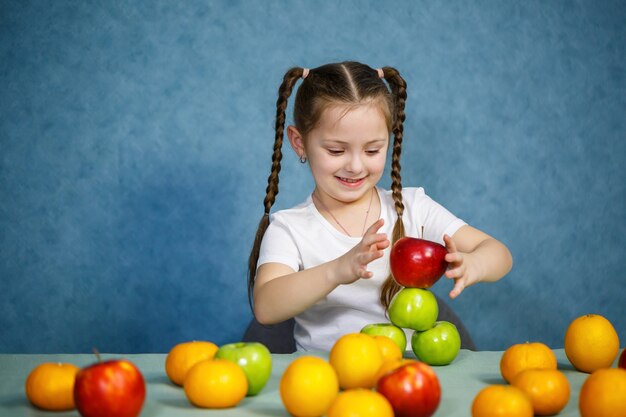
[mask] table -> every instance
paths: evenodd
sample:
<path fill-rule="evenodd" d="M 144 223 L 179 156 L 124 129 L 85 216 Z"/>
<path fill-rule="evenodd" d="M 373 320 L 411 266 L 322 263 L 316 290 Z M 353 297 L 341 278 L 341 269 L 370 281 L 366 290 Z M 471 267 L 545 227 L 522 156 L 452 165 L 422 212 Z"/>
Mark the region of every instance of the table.
<path fill-rule="evenodd" d="M 289 417 L 281 402 L 278 388 L 281 375 L 291 361 L 305 353 L 272 354 L 273 368 L 271 377 L 263 391 L 255 397 L 246 398 L 235 408 L 220 410 L 206 410 L 193 407 L 187 400 L 182 389 L 172 384 L 164 372 L 165 354 L 103 354 L 102 359 L 125 358 L 133 362 L 142 372 L 147 384 L 147 395 L 141 415 L 143 417 L 156 416 L 164 417 L 193 416 L 216 416 L 227 417 L 266 416 Z M 454 362 L 448 366 L 434 367 L 442 387 L 442 400 L 434 416 L 469 416 L 472 400 L 479 391 L 487 385 L 504 383 L 499 371 L 499 363 L 502 352 L 461 350 Z M 81 367 L 94 362 L 95 358 L 90 354 L 55 354 L 41 355 L 19 354 L 0 354 L 0 416 L 78 416 L 78 412 L 47 412 L 36 409 L 27 400 L 24 393 L 24 383 L 29 372 L 37 365 L 43 362 L 69 362 Z M 562 349 L 555 349 L 559 369 L 564 372 L 571 385 L 571 395 L 568 405 L 558 416 L 578 416 L 578 395 L 582 384 L 588 375 L 577 371 L 571 366 Z M 327 359 L 329 354 L 320 352 L 306 353 Z M 413 353 L 407 352 L 407 357 Z"/>

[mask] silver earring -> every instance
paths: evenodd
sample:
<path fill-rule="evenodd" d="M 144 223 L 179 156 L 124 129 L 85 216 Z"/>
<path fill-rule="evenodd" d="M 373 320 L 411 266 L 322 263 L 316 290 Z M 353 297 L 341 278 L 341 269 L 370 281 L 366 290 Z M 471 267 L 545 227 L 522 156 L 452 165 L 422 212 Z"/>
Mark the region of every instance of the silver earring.
<path fill-rule="evenodd" d="M 299 159 L 300 163 L 304 164 L 305 162 L 306 164 L 307 159 L 308 158 L 304 155 L 301 155 Z"/>

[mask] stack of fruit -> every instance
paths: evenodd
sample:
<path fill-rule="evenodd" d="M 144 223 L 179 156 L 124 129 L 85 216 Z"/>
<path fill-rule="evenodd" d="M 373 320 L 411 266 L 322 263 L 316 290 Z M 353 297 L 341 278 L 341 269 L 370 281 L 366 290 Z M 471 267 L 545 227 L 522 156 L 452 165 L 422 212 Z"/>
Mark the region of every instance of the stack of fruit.
<path fill-rule="evenodd" d="M 404 351 L 406 344 L 406 338 L 402 328 L 412 329 L 411 346 L 417 358 L 430 365 L 448 365 L 457 357 L 461 344 L 460 336 L 454 324 L 446 321 L 437 321 L 439 311 L 437 301 L 432 292 L 428 289 L 444 274 L 448 264 L 445 260 L 447 249 L 438 243 L 418 238 L 405 237 L 398 240 L 391 250 L 390 263 L 392 274 L 397 283 L 404 287 L 395 295 L 390 304 L 388 313 L 391 323 L 376 323 L 365 326 L 361 332 L 372 335 L 384 335 L 393 339 Z"/>

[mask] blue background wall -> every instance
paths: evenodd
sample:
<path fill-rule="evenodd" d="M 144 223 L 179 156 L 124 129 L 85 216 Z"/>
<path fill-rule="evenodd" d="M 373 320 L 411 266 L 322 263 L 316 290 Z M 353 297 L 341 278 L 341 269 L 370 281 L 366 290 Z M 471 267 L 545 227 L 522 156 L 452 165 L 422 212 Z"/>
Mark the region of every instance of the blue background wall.
<path fill-rule="evenodd" d="M 567 323 L 589 312 L 607 316 L 626 343 L 625 260 L 626 256 L 626 3 L 619 1 L 439 2 L 321 1 L 107 2 L 77 1 L 2 1 L 0 8 L 0 352 L 85 352 L 96 346 L 103 352 L 164 352 L 180 341 L 205 338 L 219 344 L 239 340 L 251 316 L 246 300 L 246 261 L 262 205 L 272 150 L 276 92 L 285 71 L 292 66 L 314 67 L 331 61 L 358 60 L 375 67 L 393 65 L 403 73 L 409 85 L 403 157 L 404 186 L 420 186 L 457 215 L 507 243 L 515 258 L 514 270 L 498 283 L 473 286 L 450 304 L 464 320 L 480 349 L 504 349 L 510 344 L 534 339 L 561 348 Z M 300 202 L 312 189 L 312 181 L 291 150 L 286 148 L 277 210 Z M 433 289 L 444 297 L 451 283 L 441 281 Z"/>

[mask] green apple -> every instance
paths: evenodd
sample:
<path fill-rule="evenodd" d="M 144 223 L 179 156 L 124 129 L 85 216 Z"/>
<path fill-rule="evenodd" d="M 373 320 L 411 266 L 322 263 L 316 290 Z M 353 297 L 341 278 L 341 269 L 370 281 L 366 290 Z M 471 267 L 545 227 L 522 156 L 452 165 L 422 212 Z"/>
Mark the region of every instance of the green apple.
<path fill-rule="evenodd" d="M 419 331 L 423 331 L 431 328 L 437 319 L 438 315 L 438 305 L 435 296 L 429 290 L 417 288 L 403 288 L 392 299 L 388 310 L 388 314 L 391 322 L 398 327 L 411 329 Z"/>
<path fill-rule="evenodd" d="M 253 396 L 259 393 L 266 384 L 270 377 L 272 366 L 272 361 L 271 354 L 265 345 L 257 342 L 240 342 L 222 345 L 216 353 L 215 358 L 225 359 L 235 363 L 241 367 L 245 374 L 248 381 L 248 389 L 247 396 Z"/>
<path fill-rule="evenodd" d="M 432 328 L 424 331 L 415 331 L 411 338 L 411 343 L 412 349 L 418 359 L 430 365 L 448 365 L 455 359 L 460 349 L 461 341 L 459 333 L 455 325 L 446 321 L 437 321 Z"/>
<path fill-rule="evenodd" d="M 363 327 L 360 332 L 372 336 L 385 336 L 393 340 L 395 344 L 399 347 L 401 352 L 405 351 L 407 342 L 405 333 L 402 329 L 396 326 L 391 323 L 376 323 L 372 324 L 369 324 Z"/>

